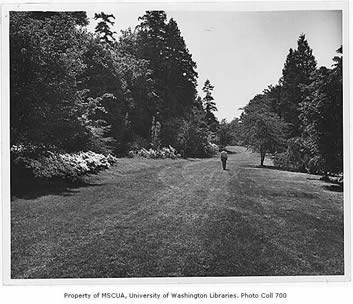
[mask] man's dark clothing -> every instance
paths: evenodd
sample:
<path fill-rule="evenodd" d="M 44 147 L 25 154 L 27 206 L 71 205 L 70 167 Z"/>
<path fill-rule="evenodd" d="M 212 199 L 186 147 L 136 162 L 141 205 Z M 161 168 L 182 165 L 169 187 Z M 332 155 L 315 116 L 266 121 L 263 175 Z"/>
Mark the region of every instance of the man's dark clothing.
<path fill-rule="evenodd" d="M 227 152 L 226 151 L 222 151 L 221 154 L 221 159 L 223 170 L 226 170 Z"/>

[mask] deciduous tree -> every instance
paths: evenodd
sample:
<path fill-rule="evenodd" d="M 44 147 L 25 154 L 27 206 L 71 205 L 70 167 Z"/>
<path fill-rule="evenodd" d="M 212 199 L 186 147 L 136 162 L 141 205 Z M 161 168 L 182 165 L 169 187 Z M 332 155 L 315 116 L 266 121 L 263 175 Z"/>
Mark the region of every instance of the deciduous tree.
<path fill-rule="evenodd" d="M 276 152 L 284 147 L 285 141 L 284 137 L 285 135 L 285 124 L 279 117 L 279 116 L 270 110 L 269 102 L 264 95 L 257 95 L 244 109 L 244 111 L 241 115 L 240 119 L 242 131 L 242 140 L 245 145 L 255 151 L 260 153 L 260 165 L 263 166 L 266 153 L 272 153 Z"/>

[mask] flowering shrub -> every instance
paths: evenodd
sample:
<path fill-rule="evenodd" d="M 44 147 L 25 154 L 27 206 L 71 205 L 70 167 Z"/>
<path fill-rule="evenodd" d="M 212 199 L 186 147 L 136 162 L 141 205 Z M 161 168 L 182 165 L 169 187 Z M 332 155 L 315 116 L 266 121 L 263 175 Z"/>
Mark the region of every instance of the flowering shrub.
<path fill-rule="evenodd" d="M 14 164 L 20 167 L 24 167 L 30 170 L 35 178 L 57 178 L 75 180 L 88 173 L 94 173 L 109 167 L 118 160 L 112 155 L 107 156 L 89 151 L 90 152 L 82 152 L 74 154 L 70 154 L 66 153 L 62 154 L 50 152 L 47 152 L 47 155 L 43 155 L 36 158 L 35 159 L 26 157 L 18 157 L 14 159 Z"/>
<path fill-rule="evenodd" d="M 205 152 L 206 156 L 210 157 L 216 155 L 218 153 L 219 149 L 219 148 L 216 144 L 209 142 L 207 146 L 205 148 Z"/>
<path fill-rule="evenodd" d="M 167 147 L 164 147 L 160 149 L 156 150 L 155 150 L 151 148 L 148 150 L 144 148 L 141 149 L 136 151 L 129 151 L 128 156 L 131 158 L 135 157 L 139 157 L 155 159 L 163 159 L 168 158 L 175 159 L 181 156 L 180 155 L 179 153 L 178 155 L 176 149 L 171 146 Z"/>

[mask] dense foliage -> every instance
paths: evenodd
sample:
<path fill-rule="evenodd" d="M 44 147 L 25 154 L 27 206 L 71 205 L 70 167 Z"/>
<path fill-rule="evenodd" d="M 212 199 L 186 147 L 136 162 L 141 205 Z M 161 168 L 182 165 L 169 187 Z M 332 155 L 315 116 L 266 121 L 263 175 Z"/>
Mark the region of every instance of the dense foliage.
<path fill-rule="evenodd" d="M 342 47 L 337 50 L 339 56 L 333 57 L 334 63 L 332 70 L 323 67 L 312 74 L 312 82 L 305 87 L 307 94 L 307 98 L 301 103 L 300 110 L 300 117 L 303 127 L 303 137 L 310 150 L 310 154 L 320 159 L 321 164 L 320 170 L 324 173 L 339 173 L 343 171 L 343 101 L 342 68 Z"/>
<path fill-rule="evenodd" d="M 299 105 L 306 97 L 306 92 L 302 87 L 310 84 L 312 80 L 311 76 L 316 70 L 316 61 L 305 37 L 302 33 L 299 38 L 297 44 L 297 49 L 294 50 L 290 49 L 282 72 L 282 78 L 280 79 L 281 91 L 278 113 L 290 126 L 288 137 L 293 137 L 300 136 L 302 130 L 299 116 L 300 112 Z"/>
<path fill-rule="evenodd" d="M 95 14 L 97 25 L 93 34 L 84 28 L 89 23 L 85 12 L 11 12 L 10 17 L 11 83 L 11 146 L 31 147 L 39 160 L 48 150 L 54 153 L 78 153 L 90 151 L 106 155 L 113 153 L 119 156 L 128 155 L 128 152 L 151 148 L 157 151 L 163 147 L 174 146 L 184 157 L 191 156 L 201 157 L 210 155 L 210 140 L 217 131 L 218 123 L 213 113 L 217 109 L 211 93 L 213 87 L 208 80 L 204 86 L 205 97 L 201 99 L 196 93 L 197 79 L 196 65 L 187 47 L 175 20 L 168 20 L 165 11 L 148 11 L 139 19 L 140 23 L 135 30 L 127 29 L 117 38 L 111 27 L 116 21 L 114 16 L 103 12 Z"/>
<path fill-rule="evenodd" d="M 334 63 L 331 69 L 324 67 L 317 68 L 315 57 L 304 35 L 299 36 L 297 50 L 290 49 L 278 85 L 270 86 L 250 101 L 248 105 L 244 107 L 240 120 L 228 124 L 229 134 L 235 134 L 239 142 L 259 152 L 261 156 L 261 166 L 266 152 L 274 154 L 274 165 L 283 169 L 321 174 L 343 174 L 343 102 L 342 79 L 342 47 L 337 50 L 338 56 L 333 58 Z"/>
<path fill-rule="evenodd" d="M 165 151 L 170 146 L 184 157 L 211 157 L 217 149 L 211 142 L 224 146 L 231 144 L 243 144 L 260 153 L 262 166 L 266 153 L 275 154 L 275 165 L 285 169 L 327 174 L 338 174 L 343 172 L 342 57 L 342 48 L 339 49 L 332 68 L 317 67 L 315 57 L 304 35 L 300 35 L 296 49 L 290 49 L 278 84 L 270 86 L 254 98 L 243 109 L 242 115 L 229 123 L 223 120 L 220 124 L 215 115 L 217 109 L 213 94 L 214 87 L 208 79 L 202 86 L 203 96 L 197 96 L 197 79 L 196 64 L 193 60 L 175 20 L 169 19 L 164 11 L 147 11 L 140 19 L 136 29 L 127 29 L 117 38 L 111 27 L 117 21 L 113 15 L 102 12 L 95 14 L 97 25 L 93 34 L 84 29 L 89 20 L 84 12 L 10 12 L 11 139 L 11 147 L 21 146 L 24 156 L 38 161 L 45 158 L 48 151 L 55 154 L 92 152 L 104 155 L 114 154 L 118 156 L 135 155 L 142 151 L 152 151 L 150 155 L 170 155 Z M 25 153 L 30 150 L 31 157 Z"/>
<path fill-rule="evenodd" d="M 81 149 L 87 146 L 96 122 L 89 118 L 89 113 L 94 110 L 94 105 L 90 105 L 85 98 L 87 91 L 79 87 L 78 78 L 83 72 L 85 68 L 83 54 L 86 50 L 84 40 L 85 33 L 76 27 L 76 20 L 69 14 L 50 15 L 50 18 L 43 19 L 32 13 L 11 12 L 10 34 L 11 64 L 10 74 L 11 80 L 10 96 L 11 102 L 11 144 L 27 144 L 52 146 L 69 151 Z"/>

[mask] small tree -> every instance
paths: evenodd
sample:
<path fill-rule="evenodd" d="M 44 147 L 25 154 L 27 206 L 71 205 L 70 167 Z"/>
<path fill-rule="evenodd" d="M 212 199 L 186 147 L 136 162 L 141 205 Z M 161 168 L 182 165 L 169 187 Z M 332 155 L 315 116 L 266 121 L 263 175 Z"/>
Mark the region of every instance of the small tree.
<path fill-rule="evenodd" d="M 249 111 L 248 105 L 241 117 L 241 134 L 244 144 L 253 150 L 253 151 L 260 152 L 260 165 L 263 166 L 266 153 L 274 153 L 281 149 L 285 143 L 285 124 L 274 112 L 267 111 L 266 107 Z"/>

